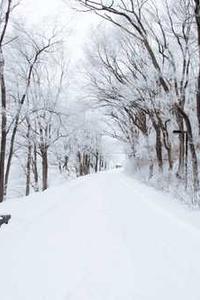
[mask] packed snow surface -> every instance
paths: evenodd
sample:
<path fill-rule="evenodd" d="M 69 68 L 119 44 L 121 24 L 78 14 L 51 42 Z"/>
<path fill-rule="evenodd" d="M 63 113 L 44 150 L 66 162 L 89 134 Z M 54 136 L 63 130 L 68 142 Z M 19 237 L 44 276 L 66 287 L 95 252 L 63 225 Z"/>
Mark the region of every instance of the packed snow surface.
<path fill-rule="evenodd" d="M 200 300 L 200 213 L 183 206 L 164 194 L 144 185 L 120 172 L 112 171 L 77 179 L 57 188 L 50 188 L 47 192 L 33 195 L 25 199 L 9 200 L 0 206 L 0 214 L 5 213 L 13 214 L 9 225 L 3 225 L 0 229 L 0 300 L 180 300 Z"/>

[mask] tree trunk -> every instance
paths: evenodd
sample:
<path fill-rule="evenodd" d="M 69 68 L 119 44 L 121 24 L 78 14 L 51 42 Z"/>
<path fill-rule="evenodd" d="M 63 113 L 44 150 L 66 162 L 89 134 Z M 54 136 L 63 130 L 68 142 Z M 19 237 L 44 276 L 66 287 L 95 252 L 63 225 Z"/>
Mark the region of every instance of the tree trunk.
<path fill-rule="evenodd" d="M 9 153 L 7 163 L 5 175 L 5 194 L 7 193 L 7 189 L 8 183 L 10 172 L 11 164 L 13 156 L 14 150 L 15 139 L 17 131 L 19 119 L 19 115 L 17 115 L 16 118 L 15 123 L 11 137 Z"/>
<path fill-rule="evenodd" d="M 36 144 L 34 144 L 33 159 L 33 168 L 34 184 L 34 188 L 35 192 L 38 192 L 39 190 L 39 178 L 38 174 L 37 161 L 37 148 Z"/>
<path fill-rule="evenodd" d="M 95 158 L 95 173 L 97 173 L 99 168 L 99 155 L 98 151 L 96 151 Z"/>
<path fill-rule="evenodd" d="M 79 165 L 79 173 L 78 171 L 79 175 L 79 176 L 83 176 L 84 175 L 83 172 L 84 174 L 83 169 L 82 156 L 79 150 L 77 154 Z"/>
<path fill-rule="evenodd" d="M 167 125 L 168 121 L 166 121 L 164 126 L 162 122 L 162 126 L 163 140 L 164 146 L 167 152 L 168 162 L 169 170 L 170 172 L 173 168 L 172 150 L 172 146 L 169 138 L 169 134 L 168 132 Z"/>
<path fill-rule="evenodd" d="M 7 136 L 6 127 L 7 123 L 6 104 L 6 91 L 4 75 L 4 60 L 3 56 L 2 49 L 0 49 L 0 59 L 1 57 L 0 66 L 0 75 L 1 95 L 1 132 L 0 151 L 0 201 L 1 203 L 4 199 L 5 184 L 4 183 L 5 164 L 6 150 L 6 142 Z"/>
<path fill-rule="evenodd" d="M 161 129 L 159 125 L 160 124 L 157 124 L 152 115 L 151 117 L 152 123 L 155 130 L 156 136 L 156 151 L 158 166 L 160 171 L 162 172 L 163 170 L 163 165 L 162 150 L 162 146 L 161 133 Z"/>
<path fill-rule="evenodd" d="M 31 168 L 31 158 L 32 146 L 30 140 L 30 124 L 28 124 L 28 133 L 27 131 L 28 147 L 27 160 L 26 171 L 26 195 L 27 197 L 30 193 L 30 184 Z"/>
<path fill-rule="evenodd" d="M 104 168 L 104 161 L 102 156 L 100 156 L 100 160 L 99 164 L 100 168 L 99 166 L 99 171 L 102 171 Z"/>
<path fill-rule="evenodd" d="M 47 148 L 46 148 L 42 150 L 42 190 L 45 191 L 48 187 L 48 157 Z"/>
<path fill-rule="evenodd" d="M 184 177 L 184 136 L 185 135 L 181 134 L 179 136 L 179 161 L 178 166 L 177 177 L 182 178 Z M 184 124 L 182 115 L 179 112 L 176 117 L 178 126 L 180 132 L 183 132 L 184 130 Z M 183 111 L 183 106 L 182 108 L 179 104 L 179 108 Z"/>
<path fill-rule="evenodd" d="M 156 133 L 156 151 L 158 163 L 159 169 L 162 173 L 163 170 L 163 165 L 162 150 L 161 132 L 161 130 L 159 126 L 155 129 Z"/>
<path fill-rule="evenodd" d="M 195 15 L 197 30 L 198 47 L 199 59 L 198 71 L 197 86 L 196 99 L 197 115 L 198 125 L 199 133 L 200 135 L 200 0 L 194 0 L 195 4 Z"/>
<path fill-rule="evenodd" d="M 83 154 L 83 172 L 84 174 L 82 175 L 88 175 L 90 172 L 90 156 L 87 154 Z"/>
<path fill-rule="evenodd" d="M 198 191 L 199 187 L 198 166 L 198 162 L 195 148 L 193 138 L 193 136 L 191 124 L 188 116 L 182 109 L 179 105 L 176 105 L 176 108 L 178 112 L 183 118 L 184 119 L 187 130 L 189 146 L 190 151 L 192 159 L 192 163 L 193 179 L 193 184 L 195 194 Z"/>
<path fill-rule="evenodd" d="M 69 157 L 66 155 L 65 154 L 64 161 L 63 169 L 65 169 L 65 171 L 68 171 L 68 169 Z M 62 169 L 62 168 L 61 167 L 61 169 Z"/>

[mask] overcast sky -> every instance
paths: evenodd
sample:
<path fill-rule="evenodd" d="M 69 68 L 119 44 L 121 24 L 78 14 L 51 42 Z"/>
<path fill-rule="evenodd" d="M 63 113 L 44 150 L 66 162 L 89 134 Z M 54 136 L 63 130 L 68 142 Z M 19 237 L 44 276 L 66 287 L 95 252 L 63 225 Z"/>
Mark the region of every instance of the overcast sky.
<path fill-rule="evenodd" d="M 32 14 L 32 18 L 38 19 L 42 17 L 47 15 L 56 13 L 56 12 L 61 6 L 61 1 L 57 0 L 23 0 L 22 3 L 22 4 L 26 10 L 29 14 Z"/>
<path fill-rule="evenodd" d="M 81 55 L 81 49 L 83 46 L 87 37 L 88 37 L 90 28 L 98 23 L 97 17 L 88 13 L 78 13 L 71 9 L 69 4 L 67 6 L 68 0 L 62 1 L 64 0 L 22 0 L 20 5 L 18 8 L 18 12 L 20 16 L 23 20 L 29 24 L 38 25 L 36 24 L 45 23 L 54 25 L 54 23 L 62 26 L 66 26 L 66 29 L 73 30 L 68 40 L 70 44 L 68 46 L 72 48 L 74 55 Z"/>

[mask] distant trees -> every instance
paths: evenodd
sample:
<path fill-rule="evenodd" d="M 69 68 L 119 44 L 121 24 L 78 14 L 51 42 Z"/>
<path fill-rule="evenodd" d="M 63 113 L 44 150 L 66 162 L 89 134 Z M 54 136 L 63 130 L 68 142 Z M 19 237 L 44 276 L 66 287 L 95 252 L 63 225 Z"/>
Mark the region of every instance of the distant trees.
<path fill-rule="evenodd" d="M 75 162 L 76 172 L 77 176 L 81 176 L 90 174 L 91 173 L 96 173 L 100 171 L 108 169 L 107 168 L 107 162 L 105 157 L 104 156 L 102 146 L 102 136 L 93 129 L 93 133 L 92 131 L 87 129 L 82 129 L 84 130 L 77 130 L 77 134 L 78 132 L 80 137 L 81 134 L 81 138 L 78 137 L 77 141 L 76 150 L 76 164 Z"/>

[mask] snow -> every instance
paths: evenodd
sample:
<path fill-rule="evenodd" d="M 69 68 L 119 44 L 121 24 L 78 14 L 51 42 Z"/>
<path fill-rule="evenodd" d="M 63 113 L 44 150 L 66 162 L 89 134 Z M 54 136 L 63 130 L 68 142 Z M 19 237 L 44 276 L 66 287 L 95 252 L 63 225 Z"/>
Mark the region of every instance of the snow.
<path fill-rule="evenodd" d="M 200 300 L 199 282 L 200 274 L 200 212 L 183 206 L 168 195 L 148 187 L 118 170 L 83 177 L 49 190 L 44 193 L 35 194 L 23 199 L 10 200 L 0 205 L 0 214 L 11 214 L 12 218 L 8 225 L 3 225 L 0 229 L 0 296 L 2 300 L 130 300 L 189 300 Z"/>

